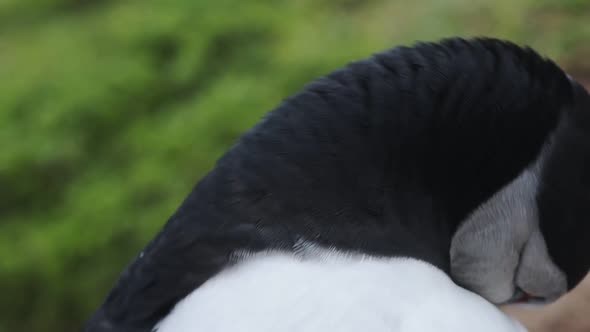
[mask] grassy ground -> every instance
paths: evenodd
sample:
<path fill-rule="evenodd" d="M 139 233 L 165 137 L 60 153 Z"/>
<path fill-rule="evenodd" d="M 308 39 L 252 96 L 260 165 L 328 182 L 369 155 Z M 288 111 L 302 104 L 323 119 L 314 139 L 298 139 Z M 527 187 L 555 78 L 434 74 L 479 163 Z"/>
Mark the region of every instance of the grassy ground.
<path fill-rule="evenodd" d="M 392 1 L 380 0 L 253 0 L 249 1 L 157 0 L 4 0 L 0 2 L 0 136 L 3 143 L 0 154 L 0 331 L 76 331 L 89 313 L 97 306 L 123 267 L 158 230 L 196 182 L 241 132 L 250 127 L 266 112 L 311 79 L 352 61 L 392 46 L 445 37 L 485 35 L 506 38 L 532 46 L 571 69 L 574 75 L 590 77 L 590 47 L 590 1 L 572 0 L 507 1 L 457 0 Z"/>

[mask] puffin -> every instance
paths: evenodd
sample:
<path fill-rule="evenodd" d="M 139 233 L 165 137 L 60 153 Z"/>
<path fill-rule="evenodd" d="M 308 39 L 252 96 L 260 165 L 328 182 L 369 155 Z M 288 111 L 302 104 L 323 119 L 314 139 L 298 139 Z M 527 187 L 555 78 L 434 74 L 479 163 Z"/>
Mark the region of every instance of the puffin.
<path fill-rule="evenodd" d="M 84 332 L 347 331 L 525 331 L 524 327 L 498 310 L 496 304 L 506 303 L 519 294 L 550 302 L 575 286 L 590 269 L 590 255 L 581 255 L 590 249 L 590 224 L 584 217 L 590 215 L 590 97 L 587 91 L 550 59 L 525 46 L 489 37 L 467 38 L 452 37 L 433 42 L 418 42 L 410 46 L 397 46 L 350 63 L 308 83 L 300 91 L 288 97 L 237 140 L 196 185 L 159 232 L 127 266 L 105 298 L 83 327 Z"/>

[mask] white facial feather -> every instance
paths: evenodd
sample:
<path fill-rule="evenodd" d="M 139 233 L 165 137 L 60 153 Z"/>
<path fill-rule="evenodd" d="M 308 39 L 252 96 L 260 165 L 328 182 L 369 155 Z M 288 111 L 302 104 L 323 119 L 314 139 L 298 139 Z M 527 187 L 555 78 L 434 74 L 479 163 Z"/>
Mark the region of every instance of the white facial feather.
<path fill-rule="evenodd" d="M 483 204 L 464 221 L 452 239 L 451 252 L 451 274 L 459 283 L 494 303 L 504 303 L 511 299 L 517 287 L 532 295 L 552 300 L 566 292 L 567 286 L 565 274 L 556 266 L 548 254 L 544 239 L 539 229 L 536 195 L 539 184 L 542 167 L 548 148 L 546 147 L 535 164 Z"/>

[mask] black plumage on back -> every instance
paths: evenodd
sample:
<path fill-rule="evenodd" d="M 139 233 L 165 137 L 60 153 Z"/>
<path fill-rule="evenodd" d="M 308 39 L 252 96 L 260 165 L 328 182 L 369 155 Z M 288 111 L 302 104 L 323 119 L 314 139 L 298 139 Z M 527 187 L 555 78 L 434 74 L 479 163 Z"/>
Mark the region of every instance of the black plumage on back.
<path fill-rule="evenodd" d="M 573 104 L 573 87 L 561 69 L 533 51 L 507 42 L 486 38 L 467 40 L 455 38 L 435 43 L 420 43 L 412 47 L 397 47 L 339 69 L 311 83 L 283 102 L 237 142 L 218 162 L 213 170 L 200 181 L 157 236 L 126 269 L 100 308 L 87 324 L 85 331 L 149 331 L 183 297 L 233 262 L 230 255 L 238 250 L 259 251 L 271 248 L 289 250 L 299 241 L 304 240 L 345 250 L 354 250 L 376 255 L 413 257 L 427 261 L 448 272 L 450 239 L 467 214 L 516 176 L 536 158 L 543 144 L 558 125 L 563 112 Z"/>

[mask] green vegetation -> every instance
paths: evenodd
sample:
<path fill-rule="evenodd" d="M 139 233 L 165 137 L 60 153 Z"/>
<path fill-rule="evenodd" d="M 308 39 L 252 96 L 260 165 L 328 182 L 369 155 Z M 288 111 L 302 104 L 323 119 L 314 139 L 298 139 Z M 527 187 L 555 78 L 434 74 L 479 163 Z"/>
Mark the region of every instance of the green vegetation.
<path fill-rule="evenodd" d="M 508 38 L 534 47 L 565 65 L 581 69 L 590 51 L 590 0 L 495 1 L 467 0 L 424 1 L 350 0 L 212 0 L 131 0 L 127 1 L 89 0 L 1 0 L 0 9 L 0 161 L 0 331 L 75 331 L 103 298 L 126 263 L 146 244 L 195 184 L 237 137 L 268 111 L 308 81 L 352 61 L 396 45 L 457 35 L 463 36 L 484 35 Z"/>

